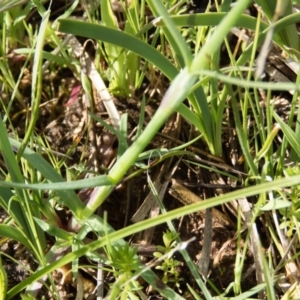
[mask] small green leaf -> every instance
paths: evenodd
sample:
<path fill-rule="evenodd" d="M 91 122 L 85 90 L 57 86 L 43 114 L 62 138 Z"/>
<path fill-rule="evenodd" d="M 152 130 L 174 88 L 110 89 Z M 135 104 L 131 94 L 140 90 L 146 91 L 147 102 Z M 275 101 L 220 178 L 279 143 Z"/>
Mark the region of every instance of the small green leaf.
<path fill-rule="evenodd" d="M 280 125 L 283 132 L 285 136 L 295 152 L 298 156 L 299 159 L 300 157 L 300 141 L 299 136 L 297 136 L 295 132 L 275 113 L 277 112 L 273 112 L 273 115 L 275 119 Z"/>
<path fill-rule="evenodd" d="M 34 218 L 36 222 L 44 231 L 53 236 L 60 239 L 65 240 L 70 240 L 73 238 L 73 234 L 70 233 L 64 230 L 54 226 L 40 219 L 36 218 Z"/>
<path fill-rule="evenodd" d="M 2 224 L 0 224 L 0 231 L 1 237 L 12 239 L 12 240 L 20 242 L 21 244 L 25 246 L 29 249 L 31 249 L 31 246 L 27 239 L 25 237 L 23 233 L 17 228 L 10 225 Z"/>
<path fill-rule="evenodd" d="M 153 255 L 154 257 L 158 258 L 162 257 L 163 254 L 159 252 L 154 252 Z"/>
<path fill-rule="evenodd" d="M 260 209 L 260 210 L 264 211 L 279 210 L 277 209 L 287 208 L 291 206 L 291 203 L 283 200 L 277 199 L 273 199 L 275 200 L 270 201 L 265 205 L 261 208 Z"/>

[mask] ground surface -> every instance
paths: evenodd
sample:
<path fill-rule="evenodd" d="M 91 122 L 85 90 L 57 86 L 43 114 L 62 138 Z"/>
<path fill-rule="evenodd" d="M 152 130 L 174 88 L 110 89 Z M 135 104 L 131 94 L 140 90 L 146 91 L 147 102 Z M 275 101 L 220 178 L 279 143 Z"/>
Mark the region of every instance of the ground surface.
<path fill-rule="evenodd" d="M 79 165 L 84 165 L 86 171 L 82 172 L 82 177 L 93 171 L 101 173 L 113 162 L 118 145 L 115 137 L 88 116 L 89 110 L 80 93 L 74 101 L 70 101 L 72 90 L 80 84 L 70 69 L 59 69 L 43 75 L 43 104 L 40 109 L 40 116 L 35 131 L 49 146 L 58 157 L 65 157 L 65 168 L 73 168 Z M 159 184 L 169 180 L 169 185 L 163 199 L 166 208 L 170 210 L 185 205 L 175 196 L 171 179 L 176 179 L 179 184 L 202 199 L 212 197 L 240 187 L 238 183 L 230 184 L 227 177 L 216 176 L 209 171 L 196 167 L 192 168 L 188 162 L 193 158 L 184 158 L 180 161 L 168 160 L 151 168 L 147 174 L 143 173 L 137 177 L 125 182 L 112 193 L 99 212 L 100 216 L 107 210 L 108 221 L 115 229 L 119 229 L 130 223 L 149 193 L 148 178 Z M 213 211 L 212 234 L 212 245 L 210 253 L 209 280 L 222 292 L 234 279 L 234 267 L 236 255 L 237 241 L 235 237 L 237 220 L 234 205 L 215 208 L 225 216 L 223 222 Z M 1 250 L 9 256 L 3 256 L 3 263 L 7 273 L 10 288 L 24 279 L 29 273 L 28 268 L 33 270 L 37 267 L 29 253 L 18 244 L 9 241 L 1 246 Z M 188 251 L 193 261 L 198 265 L 203 247 L 205 220 L 205 215 L 200 213 L 187 216 L 173 222 L 182 241 L 195 237 L 194 241 L 189 244 Z M 188 140 L 191 134 L 195 134 L 187 123 L 175 114 L 161 130 L 161 134 L 155 138 L 149 148 L 160 147 L 171 147 Z M 231 157 L 232 145 L 229 141 L 234 124 L 230 124 L 224 130 L 224 156 L 220 158 L 211 157 L 203 142 L 199 141 L 193 145 L 193 151 L 199 151 L 208 166 L 221 162 L 229 167 L 230 171 L 240 172 L 242 178 L 243 164 L 233 167 Z M 168 229 L 164 226 L 159 226 L 152 232 L 142 233 L 131 238 L 131 243 L 138 245 L 145 264 L 153 259 L 153 250 L 158 245 L 162 245 L 162 232 Z M 129 142 L 131 133 L 137 126 L 140 112 L 142 91 L 138 91 L 130 98 L 115 97 L 115 103 L 120 113 L 128 112 Z M 162 77 L 158 77 L 159 86 L 156 90 L 146 82 L 143 88 L 149 88 L 144 125 L 148 123 L 169 83 Z M 256 285 L 252 252 L 248 251 L 242 279 L 242 288 L 247 290 Z M 26 110 L 16 105 L 11 112 L 14 127 L 21 139 L 24 135 Z M 59 287 L 61 299 L 76 299 L 76 285 L 69 283 L 61 284 L 61 276 L 58 272 L 54 277 Z M 189 298 L 185 286 L 187 282 L 197 290 L 195 282 L 183 262 L 178 269 L 182 282 L 180 288 L 176 288 Z M 95 272 L 87 268 L 81 272 L 83 278 L 86 295 L 91 294 L 96 284 Z M 28 73 L 24 75 L 20 88 L 26 101 L 30 104 L 30 66 L 28 66 Z M 11 62 L 17 76 L 22 64 L 16 63 L 17 56 L 12 55 Z M 106 118 L 105 111 L 97 108 L 95 113 L 102 118 Z M 105 281 L 107 290 L 112 275 L 107 272 Z M 83 201 L 87 196 L 89 191 L 78 191 Z M 46 299 L 51 299 L 46 288 L 43 292 Z M 238 159 L 241 153 L 239 146 L 235 145 Z M 62 217 L 62 222 L 67 222 L 68 216 L 66 212 Z M 183 261 L 180 254 L 175 254 L 176 259 Z M 266 235 L 262 225 L 260 235 Z M 229 110 L 228 119 L 233 119 Z M 291 96 L 284 94 L 284 99 Z M 49 236 L 49 245 L 52 242 Z M 243 239 L 240 246 L 243 248 Z M 7 217 L 4 213 L 2 219 Z M 10 258 L 16 259 L 14 263 Z M 269 247 L 267 241 L 265 247 Z M 82 263 L 88 263 L 83 259 Z M 154 294 L 152 299 L 156 299 Z"/>

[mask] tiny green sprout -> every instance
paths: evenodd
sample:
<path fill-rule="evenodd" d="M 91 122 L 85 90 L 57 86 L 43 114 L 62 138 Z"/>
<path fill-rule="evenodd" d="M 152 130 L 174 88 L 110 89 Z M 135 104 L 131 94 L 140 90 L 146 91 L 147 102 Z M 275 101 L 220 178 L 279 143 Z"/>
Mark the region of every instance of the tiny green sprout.
<path fill-rule="evenodd" d="M 135 294 L 137 290 L 141 290 L 142 288 L 139 283 L 134 277 L 134 273 L 139 269 L 140 265 L 140 261 L 137 255 L 137 248 L 132 248 L 127 244 L 122 245 L 117 245 L 110 248 L 108 257 L 109 256 L 113 269 L 112 271 L 116 280 L 114 284 L 111 285 L 110 295 L 110 299 L 114 299 L 117 297 L 122 300 L 125 299 L 138 299 Z"/>
<path fill-rule="evenodd" d="M 118 273 L 130 273 L 135 271 L 139 268 L 140 264 L 140 262 L 137 255 L 137 248 L 132 248 L 127 244 L 123 245 L 117 245 L 111 249 L 111 255 L 112 261 L 111 266 L 119 270 Z"/>
<path fill-rule="evenodd" d="M 181 264 L 181 262 L 172 258 L 173 250 L 177 245 L 176 240 L 179 234 L 172 232 L 168 231 L 164 233 L 163 238 L 164 246 L 157 246 L 157 252 L 154 252 L 154 256 L 163 262 L 155 268 L 162 271 L 163 271 L 163 276 L 162 281 L 166 284 L 171 282 L 175 284 L 178 289 L 181 281 L 180 274 L 178 268 Z"/>

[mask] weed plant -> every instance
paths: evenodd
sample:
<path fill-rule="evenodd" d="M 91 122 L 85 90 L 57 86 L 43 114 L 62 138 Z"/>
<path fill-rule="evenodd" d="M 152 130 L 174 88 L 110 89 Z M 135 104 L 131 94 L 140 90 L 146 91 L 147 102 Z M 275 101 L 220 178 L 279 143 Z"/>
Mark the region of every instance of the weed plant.
<path fill-rule="evenodd" d="M 100 10 L 86 1 L 74 1 L 53 20 L 52 2 L 34 0 L 22 1 L 14 0 L 0 2 L 1 33 L 0 64 L 1 88 L 0 149 L 1 155 L 0 206 L 8 216 L 0 225 L 1 245 L 10 240 L 23 244 L 38 266 L 27 278 L 9 288 L 5 269 L 0 260 L 0 299 L 13 299 L 19 292 L 27 299 L 36 299 L 42 285 L 46 286 L 56 299 L 60 298 L 51 272 L 72 264 L 68 272 L 79 282 L 80 258 L 85 257 L 97 265 L 98 270 L 110 271 L 114 278 L 107 294 L 106 299 L 146 299 L 145 290 L 139 281 L 140 277 L 155 290 L 156 295 L 169 299 L 183 299 L 182 286 L 197 299 L 230 299 L 251 299 L 264 298 L 269 299 L 299 299 L 299 287 L 291 281 L 289 289 L 277 294 L 278 272 L 285 273 L 284 268 L 292 266 L 299 271 L 297 246 L 292 256 L 287 244 L 299 238 L 299 159 L 300 155 L 298 102 L 299 78 L 294 82 L 262 82 L 257 66 L 265 66 L 269 47 L 273 43 L 298 64 L 300 45 L 295 23 L 299 20 L 299 13 L 293 10 L 294 1 L 254 0 L 259 7 L 257 18 L 245 14 L 252 1 L 248 0 L 231 1 L 225 0 L 214 3 L 216 12 L 188 14 L 186 9 L 188 1 L 146 0 L 118 1 L 123 12 L 122 30 L 109 0 L 100 0 Z M 141 112 L 138 131 L 132 143 L 128 144 L 126 113 L 122 117 L 115 127 L 95 118 L 117 137 L 119 144 L 116 162 L 104 174 L 79 180 L 80 171 L 66 167 L 65 158 L 57 158 L 36 130 L 43 101 L 43 73 L 47 65 L 53 68 L 70 68 L 81 80 L 85 94 L 92 95 L 91 83 L 84 72 L 81 58 L 74 55 L 69 46 L 63 43 L 61 34 L 70 34 L 92 40 L 96 47 L 95 64 L 101 74 L 109 83 L 109 89 L 116 97 L 133 97 L 136 90 L 141 89 L 145 80 L 154 79 L 153 73 L 161 74 L 170 84 L 150 122 L 143 128 L 143 108 Z M 196 164 L 189 158 L 197 155 L 186 149 L 199 139 L 205 143 L 208 154 L 218 158 L 224 157 L 224 127 L 233 125 L 238 141 L 243 177 L 198 163 L 196 165 L 237 181 L 242 188 L 168 212 L 158 197 L 162 212 L 158 217 L 133 224 L 116 231 L 106 220 L 99 217 L 96 212 L 119 183 L 129 175 L 137 176 L 151 168 L 145 161 L 151 161 L 156 154 L 160 162 L 169 157 L 182 157 L 189 165 Z M 219 292 L 212 281 L 205 284 L 186 249 L 188 243 L 182 242 L 171 221 L 191 213 L 211 208 L 237 200 L 240 206 L 251 196 L 255 200 L 252 209 L 244 209 L 246 221 L 246 236 L 244 249 L 238 246 L 233 283 Z M 179 113 L 198 135 L 195 139 L 175 148 L 144 151 L 173 112 Z M 163 223 L 168 225 L 169 231 L 161 235 L 164 243 L 155 254 L 158 264 L 145 267 L 134 248 L 124 239 L 137 233 Z M 245 256 L 250 243 L 256 255 L 255 266 L 261 269 L 256 287 L 244 291 L 241 286 Z M 280 264 L 276 265 L 271 256 L 263 252 L 254 221 L 264 214 L 272 218 L 264 218 L 276 252 L 280 253 Z M 272 90 L 293 91 L 289 117 L 283 120 L 272 103 Z M 252 39 L 241 42 L 241 51 L 232 50 L 228 37 L 233 27 L 243 28 L 252 33 Z M 182 281 L 177 269 L 179 262 L 172 257 L 175 250 L 180 252 L 194 279 L 195 287 Z M 24 134 L 20 137 L 13 118 L 16 111 L 25 111 Z M 26 101 L 21 86 L 26 70 L 30 67 L 30 100 Z M 77 193 L 86 188 L 95 188 L 84 204 Z M 15 76 L 11 59 L 17 64 L 18 57 L 22 59 L 19 76 Z M 82 20 L 72 18 L 79 6 L 86 10 Z M 69 210 L 69 221 L 66 225 L 59 216 L 61 210 Z M 225 47 L 230 62 L 224 66 L 220 64 Z M 33 11 L 40 19 L 36 25 L 28 21 Z M 249 128 L 249 108 L 253 119 L 251 132 Z M 232 110 L 232 120 L 226 119 L 226 111 Z M 242 239 L 242 228 L 236 235 L 237 242 Z M 108 68 L 101 71 L 102 59 Z M 155 269 L 163 271 L 160 279 Z M 93 241 L 87 242 L 91 234 L 95 237 Z M 261 105 L 263 93 L 265 106 Z M 230 168 L 239 168 L 237 163 Z"/>

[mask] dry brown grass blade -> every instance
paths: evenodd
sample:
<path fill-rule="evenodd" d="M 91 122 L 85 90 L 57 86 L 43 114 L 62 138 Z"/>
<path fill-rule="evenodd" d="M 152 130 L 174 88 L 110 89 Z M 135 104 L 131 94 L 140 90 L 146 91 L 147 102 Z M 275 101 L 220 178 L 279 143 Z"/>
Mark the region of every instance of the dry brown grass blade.
<path fill-rule="evenodd" d="M 185 187 L 178 181 L 176 179 L 172 179 L 172 184 L 169 190 L 170 195 L 171 195 L 176 199 L 185 205 L 191 204 L 202 201 L 204 200 L 202 199 Z M 226 216 L 221 212 L 213 207 L 212 211 L 212 215 L 214 222 L 213 226 L 218 227 L 231 226 L 230 222 L 228 221 Z M 203 211 L 199 211 L 198 214 L 203 218 L 205 218 L 205 212 Z"/>
<path fill-rule="evenodd" d="M 205 221 L 205 226 L 204 235 L 203 246 L 200 259 L 198 263 L 199 270 L 202 275 L 205 279 L 207 277 L 209 269 L 210 257 L 211 253 L 212 233 L 212 227 L 219 227 L 230 226 L 226 216 L 221 212 L 213 208 L 208 211 L 200 211 L 198 212 Z M 196 202 L 203 201 L 202 199 L 179 183 L 179 182 L 172 178 L 172 185 L 170 189 L 169 188 L 169 193 L 175 198 L 184 204 L 191 204 Z"/>
<path fill-rule="evenodd" d="M 88 76 L 97 92 L 99 97 L 102 101 L 105 107 L 110 118 L 111 123 L 116 130 L 118 130 L 120 126 L 120 117 L 113 100 L 113 98 L 110 94 L 105 84 L 96 68 L 94 64 L 87 53 L 79 42 L 74 36 L 69 39 L 69 44 L 72 48 L 75 55 L 79 58 L 83 65 L 82 66 L 83 72 Z"/>
<path fill-rule="evenodd" d="M 139 222 L 145 219 L 154 205 L 155 203 L 155 198 L 152 192 L 149 192 L 144 201 L 137 211 L 136 212 L 131 219 L 132 222 L 135 223 Z M 161 195 L 160 191 L 163 190 L 163 184 L 158 181 L 154 182 L 154 187 L 158 192 L 159 196 L 164 196 L 162 195 Z"/>
<path fill-rule="evenodd" d="M 251 244 L 250 245 L 254 259 L 256 275 L 257 283 L 260 284 L 264 282 L 263 264 L 262 263 L 261 258 L 259 254 L 261 251 L 260 246 L 260 242 L 259 244 L 260 239 L 256 224 L 252 223 L 253 217 L 251 206 L 246 198 L 241 198 L 243 199 L 238 199 L 241 209 L 245 217 L 246 223 L 250 231 L 250 240 Z"/>

